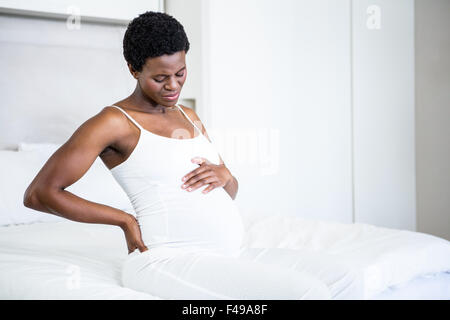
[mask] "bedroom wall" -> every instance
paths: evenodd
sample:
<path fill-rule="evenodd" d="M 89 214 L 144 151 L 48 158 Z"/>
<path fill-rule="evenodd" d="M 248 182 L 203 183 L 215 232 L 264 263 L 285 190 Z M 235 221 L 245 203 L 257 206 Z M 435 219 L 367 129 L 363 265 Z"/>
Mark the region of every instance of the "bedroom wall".
<path fill-rule="evenodd" d="M 18 142 L 43 142 L 64 143 L 80 124 L 98 112 L 104 107 L 126 97 L 134 90 L 135 82 L 129 73 L 122 52 L 122 40 L 126 27 L 120 25 L 100 24 L 82 21 L 80 29 L 68 30 L 65 20 L 0 14 L 0 69 L 2 73 L 0 77 L 0 88 L 2 95 L 2 106 L 0 110 L 0 148 L 14 148 Z"/>
<path fill-rule="evenodd" d="M 47 17 L 63 17 L 69 14 L 81 14 L 82 20 L 99 21 L 116 23 L 119 21 L 124 24 L 138 14 L 148 10 L 164 11 L 164 0 L 127 0 L 126 2 L 121 0 L 60 0 L 40 0 L 36 1 L 24 0 L 0 0 L 0 12 L 17 13 L 24 15 Z"/>
<path fill-rule="evenodd" d="M 415 36 L 416 46 L 416 146 L 417 168 L 417 231 L 433 234 L 450 240 L 450 101 L 450 39 L 449 35 L 450 25 L 450 0 L 416 0 L 416 32 Z"/>
<path fill-rule="evenodd" d="M 15 149 L 18 142 L 45 142 L 64 143 L 80 124 L 103 108 L 129 95 L 135 89 L 135 81 L 129 73 L 122 52 L 122 42 L 128 19 L 146 10 L 158 10 L 164 4 L 159 0 L 108 1 L 104 0 L 94 1 L 81 0 L 69 1 L 22 1 L 0 0 L 0 91 L 2 95 L 2 105 L 0 109 L 0 149 Z M 78 19 L 66 19 L 73 16 L 77 13 L 68 9 L 75 5 L 82 16 Z"/>
<path fill-rule="evenodd" d="M 202 15 L 202 0 L 171 0 L 165 2 L 165 12 L 175 17 L 183 26 L 190 42 L 190 49 L 186 56 L 187 74 L 187 78 L 181 93 L 179 103 L 195 109 L 201 119 L 205 118 L 206 108 L 202 94 L 202 89 L 204 80 L 202 76 L 204 65 L 202 62 L 204 57 L 202 52 L 203 48 L 202 35 L 203 34 L 201 17 Z"/>

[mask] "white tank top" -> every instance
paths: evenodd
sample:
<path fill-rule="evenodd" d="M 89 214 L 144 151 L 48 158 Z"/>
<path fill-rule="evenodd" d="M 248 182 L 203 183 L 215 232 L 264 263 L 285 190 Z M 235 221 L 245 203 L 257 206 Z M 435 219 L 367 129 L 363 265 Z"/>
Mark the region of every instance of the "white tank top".
<path fill-rule="evenodd" d="M 182 177 L 200 166 L 190 161 L 195 157 L 203 157 L 215 164 L 220 164 L 219 155 L 212 143 L 207 139 L 181 108 L 177 105 L 179 109 L 199 133 L 195 138 L 185 139 L 171 138 L 155 134 L 145 129 L 126 112 L 120 107 L 113 105 L 124 113 L 140 130 L 140 136 L 138 142 L 130 156 L 123 162 L 111 169 L 112 174 L 128 196 L 134 208 L 140 227 L 143 241 L 149 249 L 161 246 L 174 247 L 183 247 L 209 250 L 229 255 L 238 255 L 244 237 L 244 225 L 238 209 L 235 203 L 223 187 L 218 187 L 205 194 L 201 192 L 207 185 L 190 192 L 180 187 L 183 183 Z"/>

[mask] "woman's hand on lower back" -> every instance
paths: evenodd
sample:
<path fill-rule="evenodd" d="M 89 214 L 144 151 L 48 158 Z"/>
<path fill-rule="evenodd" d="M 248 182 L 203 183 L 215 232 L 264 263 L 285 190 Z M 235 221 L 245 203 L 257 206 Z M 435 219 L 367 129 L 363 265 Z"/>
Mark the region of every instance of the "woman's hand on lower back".
<path fill-rule="evenodd" d="M 139 225 L 135 217 L 128 213 L 129 219 L 121 227 L 124 232 L 127 243 L 128 249 L 128 253 L 130 253 L 137 249 L 141 252 L 147 251 L 148 249 L 143 242 Z"/>

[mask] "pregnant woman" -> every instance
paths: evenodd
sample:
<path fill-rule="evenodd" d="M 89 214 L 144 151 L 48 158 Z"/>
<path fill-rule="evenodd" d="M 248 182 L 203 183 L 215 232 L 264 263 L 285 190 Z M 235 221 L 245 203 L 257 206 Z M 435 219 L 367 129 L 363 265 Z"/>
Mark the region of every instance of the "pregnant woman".
<path fill-rule="evenodd" d="M 81 125 L 64 145 L 53 154 L 26 190 L 23 203 L 31 208 L 81 222 L 117 225 L 123 229 L 129 252 L 122 269 L 122 281 L 124 286 L 166 299 L 308 299 L 351 298 L 358 288 L 356 275 L 343 264 L 330 264 L 322 261 L 323 257 L 314 254 L 286 249 L 251 249 L 242 247 L 244 229 L 239 211 L 234 202 L 238 188 L 238 182 L 223 162 L 195 111 L 176 103 L 187 76 L 185 57 L 190 45 L 182 25 L 174 18 L 164 13 L 146 12 L 133 20 L 128 26 L 123 41 L 124 56 L 131 74 L 136 80 L 136 88 L 130 96 L 107 107 Z M 136 212 L 136 217 L 115 208 L 85 200 L 65 190 L 83 176 L 99 156 L 127 194 Z"/>

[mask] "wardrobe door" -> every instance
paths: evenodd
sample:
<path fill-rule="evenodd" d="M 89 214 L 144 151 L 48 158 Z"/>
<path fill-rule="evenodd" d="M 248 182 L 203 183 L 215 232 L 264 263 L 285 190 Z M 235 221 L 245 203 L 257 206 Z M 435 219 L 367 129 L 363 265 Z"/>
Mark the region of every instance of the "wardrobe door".
<path fill-rule="evenodd" d="M 414 67 L 414 0 L 359 0 L 352 1 L 353 79 L 354 165 L 355 207 L 355 222 L 366 223 L 387 227 L 415 230 L 415 166 Z"/>
<path fill-rule="evenodd" d="M 204 29 L 207 34 L 205 46 L 208 50 L 206 88 L 208 96 L 206 123 L 226 163 L 239 180 L 239 192 L 236 200 L 244 213 L 259 215 L 272 214 L 295 215 L 300 217 L 348 222 L 352 222 L 350 76 L 350 2 L 331 0 L 303 0 L 263 1 L 213 0 L 205 8 L 207 25 Z"/>

